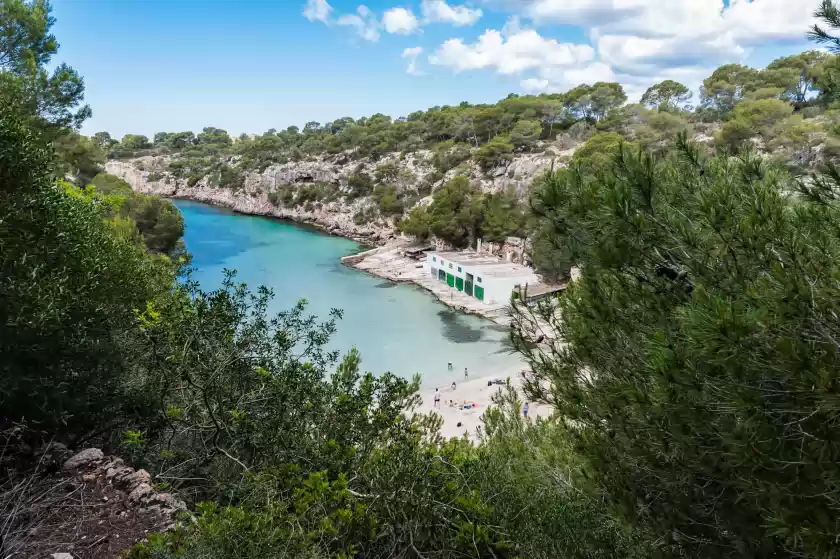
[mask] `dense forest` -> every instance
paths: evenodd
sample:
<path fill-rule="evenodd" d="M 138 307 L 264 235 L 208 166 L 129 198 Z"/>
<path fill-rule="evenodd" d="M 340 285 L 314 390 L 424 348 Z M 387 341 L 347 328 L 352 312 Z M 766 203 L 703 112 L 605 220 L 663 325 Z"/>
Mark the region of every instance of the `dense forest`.
<path fill-rule="evenodd" d="M 94 443 L 115 450 L 191 504 L 181 524 L 126 551 L 134 559 L 382 557 L 429 558 L 835 557 L 839 555 L 840 459 L 837 340 L 840 336 L 840 173 L 830 160 L 835 131 L 834 55 L 811 52 L 778 61 L 762 71 L 726 65 L 705 81 L 700 107 L 688 110 L 686 89 L 671 82 L 652 87 L 641 105 L 626 105 L 619 86 L 601 83 L 558 96 L 512 97 L 490 107 L 437 108 L 394 122 L 382 116 L 232 140 L 221 130 L 112 141 L 102 134 L 87 139 L 76 132 L 91 110 L 83 104 L 84 81 L 69 65 L 51 63 L 58 50 L 47 0 L 0 0 L 0 426 L 4 447 L 0 459 L 0 555 L 8 558 L 45 533 L 28 524 L 27 503 L 14 501 L 38 464 L 32 449 L 53 440 L 77 449 Z M 431 149 L 444 168 L 465 156 L 487 166 L 554 138 L 555 133 L 583 141 L 569 163 L 536 179 L 528 204 L 514 208 L 523 227 L 533 227 L 549 266 L 579 265 L 582 273 L 561 298 L 530 306 L 514 299 L 511 341 L 529 364 L 527 397 L 553 406 L 554 416 L 536 421 L 522 417 L 520 397 L 508 387 L 486 413 L 479 442 L 440 437 L 438 417 L 417 414 L 418 380 L 360 370 L 360 355 L 329 352 L 327 342 L 342 322 L 340 309 L 321 319 L 308 315 L 305 301 L 273 317 L 266 313 L 271 290 L 238 285 L 232 271 L 219 291 L 205 292 L 189 278 L 180 217 L 171 203 L 132 193 L 121 180 L 98 173 L 106 147 L 116 155 L 170 149 L 187 178 L 218 164 L 219 175 L 330 150 Z M 405 227 L 423 219 L 430 232 L 462 238 L 476 215 L 512 212 L 510 199 L 478 199 L 467 179 L 455 177 Z M 827 0 L 819 13 L 829 30 L 813 29 L 813 38 L 840 52 L 840 12 Z M 363 184 L 373 190 L 392 181 L 386 173 Z M 804 150 L 814 160 L 790 157 Z"/>

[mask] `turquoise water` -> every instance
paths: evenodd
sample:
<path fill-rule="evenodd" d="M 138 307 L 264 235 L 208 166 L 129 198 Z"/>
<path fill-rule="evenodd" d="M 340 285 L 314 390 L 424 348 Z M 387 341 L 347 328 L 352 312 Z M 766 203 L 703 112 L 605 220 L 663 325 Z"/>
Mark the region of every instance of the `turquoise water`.
<path fill-rule="evenodd" d="M 242 215 L 199 203 L 177 200 L 176 204 L 184 216 L 186 225 L 185 242 L 193 257 L 194 277 L 206 291 L 218 288 L 225 268 L 238 270 L 237 280 L 252 286 L 265 285 L 274 289 L 275 295 L 271 310 L 275 312 L 289 308 L 300 298 L 308 299 L 310 313 L 326 318 L 331 307 L 342 309 L 345 314 L 330 345 L 344 352 L 355 346 L 361 352 L 363 368 L 377 374 L 389 371 L 409 379 L 414 373 L 421 373 L 425 386 L 463 380 L 463 371 L 466 366 L 472 377 L 510 373 L 519 369 L 519 359 L 505 350 L 506 330 L 487 320 L 454 312 L 419 287 L 388 282 L 342 265 L 339 258 L 360 251 L 360 244 L 274 219 Z M 451 360 L 454 371 L 446 370 Z"/>

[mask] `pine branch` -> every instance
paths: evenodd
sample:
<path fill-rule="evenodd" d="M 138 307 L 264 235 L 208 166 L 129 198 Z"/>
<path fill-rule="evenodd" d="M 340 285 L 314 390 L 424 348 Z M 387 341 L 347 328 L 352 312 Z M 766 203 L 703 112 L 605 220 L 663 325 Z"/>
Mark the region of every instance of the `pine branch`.
<path fill-rule="evenodd" d="M 821 5 L 814 13 L 814 17 L 818 18 L 828 25 L 830 29 L 840 29 L 840 11 L 832 0 L 823 0 Z M 807 33 L 808 38 L 819 44 L 828 44 L 828 49 L 833 52 L 840 52 L 840 38 L 833 36 L 829 32 L 818 25 L 814 25 L 811 30 Z"/>

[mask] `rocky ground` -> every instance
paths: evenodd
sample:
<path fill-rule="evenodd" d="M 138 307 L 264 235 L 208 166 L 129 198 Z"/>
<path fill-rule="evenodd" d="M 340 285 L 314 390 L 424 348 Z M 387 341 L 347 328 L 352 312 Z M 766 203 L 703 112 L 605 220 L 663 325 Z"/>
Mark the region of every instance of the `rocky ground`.
<path fill-rule="evenodd" d="M 153 486 L 150 474 L 144 470 L 135 470 L 116 457 L 106 457 L 100 449 L 88 448 L 75 454 L 58 444 L 50 444 L 36 454 L 37 465 L 25 475 L 11 474 L 0 489 L 0 557 L 6 558 L 103 559 L 119 557 L 123 551 L 146 537 L 148 533 L 162 531 L 174 526 L 176 515 L 186 509 L 184 503 L 174 495 L 156 490 Z"/>

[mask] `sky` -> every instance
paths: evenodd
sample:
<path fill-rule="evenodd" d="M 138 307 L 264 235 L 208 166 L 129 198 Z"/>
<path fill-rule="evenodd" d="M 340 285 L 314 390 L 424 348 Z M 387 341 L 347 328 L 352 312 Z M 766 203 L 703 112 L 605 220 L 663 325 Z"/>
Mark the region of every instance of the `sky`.
<path fill-rule="evenodd" d="M 364 5 L 354 0 L 54 0 L 55 32 L 61 46 L 55 61 L 68 62 L 85 78 L 86 98 L 94 113 L 81 130 L 88 135 L 104 129 L 117 139 L 130 132 L 150 136 L 159 131 L 197 131 L 208 125 L 222 128 L 235 135 L 303 125 L 311 120 L 323 123 L 345 116 L 360 117 L 382 112 L 396 118 L 431 106 L 494 102 L 512 93 L 562 92 L 581 83 L 617 80 L 636 101 L 648 86 L 664 79 L 676 79 L 694 89 L 719 65 L 732 62 L 761 67 L 776 58 L 810 48 L 804 36 L 819 0 L 367 0 Z"/>

